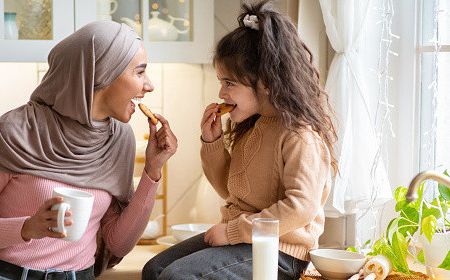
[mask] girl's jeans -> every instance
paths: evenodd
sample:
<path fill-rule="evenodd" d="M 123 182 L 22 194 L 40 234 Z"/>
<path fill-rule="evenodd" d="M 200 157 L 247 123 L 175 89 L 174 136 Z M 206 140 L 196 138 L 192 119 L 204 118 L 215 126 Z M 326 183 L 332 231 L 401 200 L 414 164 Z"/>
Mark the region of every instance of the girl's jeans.
<path fill-rule="evenodd" d="M 184 279 L 182 280 L 199 279 L 231 279 L 235 280 L 242 279 L 252 279 L 252 244 L 242 244 L 214 247 L 210 246 L 204 242 L 204 234 L 200 234 L 173 246 L 164 251 L 153 258 L 144 266 L 142 274 L 142 280 L 148 280 L 165 279 L 169 280 Z M 306 268 L 309 262 L 304 261 L 297 259 L 282 252 L 279 252 L 278 265 L 278 280 L 291 279 L 299 279 L 301 274 Z"/>

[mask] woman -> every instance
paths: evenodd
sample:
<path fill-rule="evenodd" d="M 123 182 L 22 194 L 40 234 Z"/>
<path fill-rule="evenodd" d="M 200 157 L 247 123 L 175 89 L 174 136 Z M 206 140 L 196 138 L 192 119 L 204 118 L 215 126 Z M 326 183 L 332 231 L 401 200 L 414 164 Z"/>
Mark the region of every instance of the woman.
<path fill-rule="evenodd" d="M 42 82 L 32 94 L 28 103 L 7 113 L 0 118 L 0 237 L 0 279 L 42 279 L 51 274 L 80 279 L 94 279 L 94 267 L 95 257 L 104 259 L 109 256 L 98 250 L 96 240 L 97 232 L 103 240 L 107 249 L 115 256 L 121 258 L 131 251 L 145 228 L 151 212 L 163 164 L 174 154 L 177 148 L 177 140 L 165 118 L 156 114 L 162 126 L 159 130 L 149 121 L 151 139 L 147 145 L 145 169 L 136 192 L 132 189 L 132 179 L 135 150 L 135 140 L 131 127 L 127 124 L 135 110 L 133 98 L 140 98 L 155 89 L 146 74 L 147 56 L 141 40 L 134 31 L 125 25 L 109 21 L 88 24 L 56 45 L 51 51 L 49 57 L 49 69 Z M 94 205 L 86 232 L 79 241 L 69 242 L 62 240 L 65 235 L 51 230 L 56 224 L 56 212 L 51 210 L 52 205 L 62 202 L 62 197 L 51 198 L 53 188 L 62 186 L 87 191 L 95 197 Z M 68 227 L 72 224 L 69 211 L 65 223 Z"/>

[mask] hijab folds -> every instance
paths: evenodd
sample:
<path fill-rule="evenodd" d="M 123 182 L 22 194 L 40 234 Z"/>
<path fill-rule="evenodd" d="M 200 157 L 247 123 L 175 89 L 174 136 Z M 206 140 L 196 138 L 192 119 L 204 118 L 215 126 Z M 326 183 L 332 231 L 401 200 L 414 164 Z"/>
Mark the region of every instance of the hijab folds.
<path fill-rule="evenodd" d="M 79 187 L 101 189 L 107 191 L 119 201 L 126 204 L 132 193 L 132 179 L 135 150 L 135 139 L 130 126 L 111 118 L 101 122 L 92 120 L 92 104 L 95 91 L 111 84 L 125 69 L 139 49 L 141 41 L 137 34 L 128 26 L 110 21 L 101 21 L 88 24 L 63 40 L 52 49 L 48 57 L 49 69 L 41 83 L 32 94 L 28 103 L 9 112 L 0 117 L 0 170 L 11 173 L 28 174 L 66 183 Z"/>

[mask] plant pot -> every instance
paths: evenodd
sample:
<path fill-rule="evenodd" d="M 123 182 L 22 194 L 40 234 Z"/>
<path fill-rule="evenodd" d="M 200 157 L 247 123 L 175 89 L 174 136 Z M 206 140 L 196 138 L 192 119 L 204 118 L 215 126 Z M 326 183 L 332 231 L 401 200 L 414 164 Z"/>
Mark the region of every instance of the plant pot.
<path fill-rule="evenodd" d="M 450 271 L 438 267 L 443 261 L 447 254 L 450 249 L 450 232 L 444 233 L 434 233 L 431 243 L 427 240 L 425 236 L 421 235 L 420 234 L 419 239 L 423 247 L 425 261 L 427 273 L 432 279 L 450 279 Z"/>

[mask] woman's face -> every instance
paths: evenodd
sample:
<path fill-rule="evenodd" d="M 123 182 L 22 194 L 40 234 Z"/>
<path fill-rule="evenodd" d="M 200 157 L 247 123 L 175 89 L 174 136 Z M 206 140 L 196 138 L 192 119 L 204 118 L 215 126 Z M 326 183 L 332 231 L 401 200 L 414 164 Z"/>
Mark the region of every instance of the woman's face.
<path fill-rule="evenodd" d="M 217 67 L 216 72 L 221 85 L 219 93 L 219 98 L 223 99 L 224 103 L 236 105 L 233 111 L 230 112 L 230 119 L 235 122 L 241 122 L 246 119 L 257 113 L 258 113 L 260 105 L 255 93 L 252 87 L 247 86 L 234 80 L 229 74 Z"/>
<path fill-rule="evenodd" d="M 94 94 L 93 109 L 93 118 L 96 120 L 103 120 L 108 117 L 112 117 L 122 122 L 128 122 L 135 111 L 135 105 L 132 100 L 134 98 L 143 98 L 145 93 L 153 91 L 154 87 L 145 72 L 147 65 L 147 54 L 142 44 L 134 57 L 121 75 L 117 78 L 108 86 L 99 90 Z"/>

